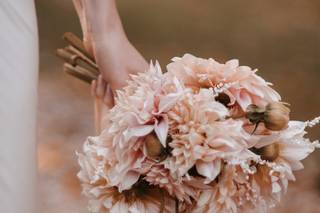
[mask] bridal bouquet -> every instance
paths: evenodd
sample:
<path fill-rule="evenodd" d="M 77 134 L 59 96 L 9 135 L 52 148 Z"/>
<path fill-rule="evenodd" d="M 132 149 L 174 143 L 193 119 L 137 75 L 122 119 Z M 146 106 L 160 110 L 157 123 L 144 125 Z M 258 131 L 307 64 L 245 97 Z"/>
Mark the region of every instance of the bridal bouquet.
<path fill-rule="evenodd" d="M 280 95 L 264 79 L 257 75 L 256 71 L 246 66 L 240 66 L 238 60 L 230 60 L 223 64 L 211 59 L 203 59 L 187 54 L 180 58 L 174 58 L 167 68 L 166 72 L 162 72 L 158 63 L 150 65 L 148 70 L 132 77 L 127 86 L 116 94 L 115 106 L 105 115 L 108 123 L 101 135 L 87 138 L 83 146 L 83 151 L 78 154 L 81 170 L 78 175 L 81 181 L 84 193 L 89 199 L 89 211 L 99 213 L 133 213 L 184 212 L 203 213 L 226 212 L 264 212 L 278 202 L 287 189 L 289 181 L 296 180 L 293 172 L 303 168 L 301 161 L 318 147 L 318 141 L 312 142 L 305 137 L 305 129 L 319 123 L 319 118 L 306 122 L 290 121 L 288 104 L 281 101 Z"/>

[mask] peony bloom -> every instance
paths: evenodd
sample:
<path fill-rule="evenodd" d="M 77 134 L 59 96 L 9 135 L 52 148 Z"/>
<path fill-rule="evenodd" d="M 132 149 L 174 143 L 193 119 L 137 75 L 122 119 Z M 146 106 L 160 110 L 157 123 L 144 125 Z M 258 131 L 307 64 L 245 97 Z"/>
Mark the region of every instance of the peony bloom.
<path fill-rule="evenodd" d="M 245 66 L 239 66 L 238 60 L 231 60 L 223 64 L 219 63 L 213 59 L 202 59 L 186 53 L 182 58 L 174 57 L 172 62 L 167 67 L 169 73 L 181 80 L 186 87 L 197 88 L 218 88 L 222 85 L 229 85 L 224 92 L 229 98 L 227 102 L 228 107 L 232 108 L 232 115 L 240 116 L 242 111 L 242 114 L 251 103 L 259 106 L 265 106 L 268 102 L 275 101 L 279 101 L 281 98 L 279 94 L 269 86 L 272 85 L 256 74 L 257 70 L 253 70 L 249 67 Z"/>

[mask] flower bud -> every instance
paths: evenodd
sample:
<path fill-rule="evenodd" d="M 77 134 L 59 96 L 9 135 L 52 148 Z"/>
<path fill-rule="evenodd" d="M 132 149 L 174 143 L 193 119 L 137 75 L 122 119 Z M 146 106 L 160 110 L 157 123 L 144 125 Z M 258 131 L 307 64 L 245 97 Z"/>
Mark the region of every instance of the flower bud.
<path fill-rule="evenodd" d="M 270 161 L 274 161 L 279 155 L 279 145 L 278 143 L 275 143 L 268 145 L 259 149 L 258 148 L 258 153 L 261 157 L 262 160 Z"/>
<path fill-rule="evenodd" d="M 290 119 L 289 115 L 290 113 L 290 109 L 283 104 L 285 103 L 277 102 L 270 102 L 266 107 L 265 113 L 264 114 L 264 118 L 263 118 L 266 128 L 274 131 L 278 131 L 282 130 L 287 127 L 288 123 Z"/>
<path fill-rule="evenodd" d="M 165 151 L 164 147 L 162 145 L 157 137 L 153 132 L 145 137 L 145 144 L 147 155 L 150 158 L 154 160 L 159 161 L 161 160 Z"/>
<path fill-rule="evenodd" d="M 259 107 L 256 105 L 252 104 L 248 106 L 246 110 L 246 118 L 248 118 L 252 123 L 256 124 L 262 121 L 264 116 L 265 110 L 265 108 L 263 107 Z"/>

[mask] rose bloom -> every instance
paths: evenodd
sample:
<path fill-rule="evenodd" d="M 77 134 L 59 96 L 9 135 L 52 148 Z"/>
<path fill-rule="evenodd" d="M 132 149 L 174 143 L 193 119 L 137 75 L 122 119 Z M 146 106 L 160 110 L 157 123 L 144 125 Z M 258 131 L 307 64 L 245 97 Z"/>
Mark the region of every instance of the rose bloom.
<path fill-rule="evenodd" d="M 223 93 L 229 97 L 226 104 L 231 110 L 231 115 L 238 117 L 243 115 L 243 113 L 250 104 L 254 104 L 259 106 L 263 106 L 272 101 L 279 101 L 281 98 L 279 94 L 269 86 L 272 85 L 256 74 L 257 70 L 253 70 L 247 66 L 239 66 L 238 60 L 233 60 L 227 61 L 224 65 L 212 59 L 204 59 L 196 57 L 190 54 L 185 54 L 182 58 L 176 57 L 172 59 L 173 62 L 168 65 L 167 68 L 170 75 L 175 76 L 182 81 L 185 86 L 192 88 L 196 91 L 200 88 L 218 88 L 222 85 L 229 85 Z"/>

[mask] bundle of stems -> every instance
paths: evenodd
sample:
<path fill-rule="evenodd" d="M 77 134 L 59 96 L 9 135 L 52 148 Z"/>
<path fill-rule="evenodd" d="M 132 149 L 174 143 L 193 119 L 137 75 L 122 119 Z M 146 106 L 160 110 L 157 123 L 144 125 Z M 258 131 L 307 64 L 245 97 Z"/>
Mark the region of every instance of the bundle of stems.
<path fill-rule="evenodd" d="M 57 49 L 55 54 L 60 58 L 65 61 L 63 67 L 65 72 L 87 83 L 91 84 L 92 80 L 96 80 L 100 72 L 96 63 L 93 56 L 86 50 L 83 43 L 81 39 L 71 32 L 67 32 L 63 34 L 63 38 L 68 44 L 66 47 Z"/>

